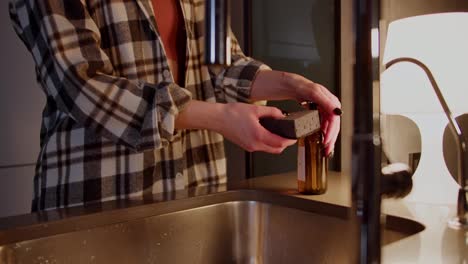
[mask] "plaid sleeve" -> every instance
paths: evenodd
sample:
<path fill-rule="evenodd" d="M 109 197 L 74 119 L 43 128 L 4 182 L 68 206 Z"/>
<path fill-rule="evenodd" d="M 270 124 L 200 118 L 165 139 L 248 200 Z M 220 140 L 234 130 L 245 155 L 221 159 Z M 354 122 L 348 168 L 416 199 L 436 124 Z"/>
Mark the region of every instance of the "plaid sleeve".
<path fill-rule="evenodd" d="M 219 66 L 210 66 L 210 72 L 213 76 L 215 85 L 217 100 L 221 102 L 250 102 L 251 85 L 257 73 L 261 70 L 268 70 L 271 68 L 261 62 L 244 55 L 234 34 L 230 31 L 231 41 L 231 50 L 232 62 L 230 66 L 219 69 Z"/>
<path fill-rule="evenodd" d="M 132 81 L 115 75 L 115 71 L 111 62 L 107 55 L 100 47 L 100 31 L 87 10 L 86 1 L 74 0 L 31 0 L 10 2 L 10 14 L 14 28 L 34 57 L 40 80 L 48 95 L 52 97 L 60 110 L 68 115 L 78 123 L 99 134 L 138 151 L 165 146 L 175 136 L 174 122 L 177 115 L 191 98 L 191 93 L 173 83 L 152 84 Z M 116 43 L 116 48 L 123 43 Z"/>

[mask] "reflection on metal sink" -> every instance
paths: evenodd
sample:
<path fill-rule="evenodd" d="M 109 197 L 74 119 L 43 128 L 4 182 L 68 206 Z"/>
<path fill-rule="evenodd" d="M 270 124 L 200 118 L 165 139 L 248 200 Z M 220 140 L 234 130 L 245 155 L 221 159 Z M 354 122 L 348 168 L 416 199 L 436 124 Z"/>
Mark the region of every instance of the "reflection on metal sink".
<path fill-rule="evenodd" d="M 154 211 L 152 216 L 138 217 L 132 220 L 93 227 L 76 231 L 76 227 L 69 232 L 61 233 L 35 239 L 13 243 L 0 247 L 0 261 L 16 263 L 203 263 L 349 263 L 353 255 L 355 238 L 352 234 L 353 226 L 347 219 L 349 208 L 274 194 L 251 191 L 236 191 L 212 195 L 199 199 L 188 199 L 153 205 L 146 211 Z M 383 233 L 384 245 L 421 231 L 424 227 L 416 222 L 401 218 L 387 216 L 386 226 Z M 158 214 L 157 206 L 165 206 L 162 214 Z"/>

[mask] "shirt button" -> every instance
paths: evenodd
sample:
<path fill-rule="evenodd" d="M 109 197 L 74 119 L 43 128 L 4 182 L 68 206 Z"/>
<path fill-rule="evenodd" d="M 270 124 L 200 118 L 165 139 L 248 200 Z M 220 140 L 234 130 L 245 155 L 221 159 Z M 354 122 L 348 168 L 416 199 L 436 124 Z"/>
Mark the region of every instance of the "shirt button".
<path fill-rule="evenodd" d="M 185 184 L 185 180 L 182 173 L 180 173 L 180 172 L 176 174 L 176 178 L 174 179 L 175 185 L 176 190 L 180 190 L 185 188 L 186 182 Z"/>

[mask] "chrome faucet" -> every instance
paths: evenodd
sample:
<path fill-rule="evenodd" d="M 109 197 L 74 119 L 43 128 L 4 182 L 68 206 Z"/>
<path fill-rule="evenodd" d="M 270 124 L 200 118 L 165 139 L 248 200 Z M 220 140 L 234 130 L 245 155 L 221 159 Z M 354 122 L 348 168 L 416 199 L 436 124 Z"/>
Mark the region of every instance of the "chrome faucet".
<path fill-rule="evenodd" d="M 468 177 L 466 167 L 467 169 L 468 164 L 467 145 L 465 136 L 457 121 L 453 116 L 451 111 L 443 96 L 439 87 L 433 75 L 427 66 L 419 60 L 412 58 L 403 57 L 392 60 L 385 65 L 387 69 L 400 62 L 408 62 L 419 66 L 427 75 L 448 120 L 450 128 L 454 136 L 458 150 L 457 153 L 457 179 L 459 186 L 457 201 L 457 216 L 449 222 L 449 226 L 453 228 L 460 228 L 468 226 L 466 215 L 468 205 L 467 196 L 468 187 L 466 181 Z"/>

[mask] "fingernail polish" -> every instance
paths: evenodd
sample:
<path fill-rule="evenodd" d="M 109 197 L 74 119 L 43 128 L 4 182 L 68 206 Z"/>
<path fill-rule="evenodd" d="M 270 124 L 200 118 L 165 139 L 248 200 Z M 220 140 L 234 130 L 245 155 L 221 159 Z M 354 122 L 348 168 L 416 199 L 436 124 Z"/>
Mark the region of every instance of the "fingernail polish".
<path fill-rule="evenodd" d="M 343 112 L 342 111 L 340 108 L 335 108 L 333 111 L 334 114 L 340 116 L 341 116 Z"/>

